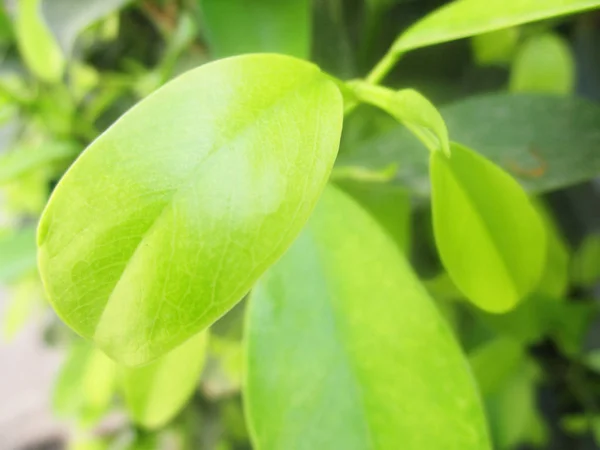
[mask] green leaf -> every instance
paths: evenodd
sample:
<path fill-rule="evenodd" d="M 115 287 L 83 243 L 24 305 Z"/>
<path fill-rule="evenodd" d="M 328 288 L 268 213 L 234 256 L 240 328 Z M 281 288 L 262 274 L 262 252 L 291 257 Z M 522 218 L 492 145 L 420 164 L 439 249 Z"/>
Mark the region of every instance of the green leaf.
<path fill-rule="evenodd" d="M 519 29 L 516 27 L 511 27 L 473 36 L 471 43 L 476 61 L 481 65 L 501 65 L 509 63 L 512 59 L 519 40 Z"/>
<path fill-rule="evenodd" d="M 23 175 L 35 169 L 60 161 L 67 161 L 75 158 L 81 149 L 76 143 L 67 141 L 53 141 L 44 143 L 37 145 L 29 145 L 16 148 L 0 155 L 0 184 L 10 181 Z"/>
<path fill-rule="evenodd" d="M 546 231 L 547 241 L 547 247 L 545 267 L 537 287 L 536 292 L 556 300 L 564 298 L 569 285 L 569 278 L 570 258 L 568 245 L 559 230 L 550 212 L 542 203 L 536 202 L 535 206 L 542 219 Z"/>
<path fill-rule="evenodd" d="M 113 12 L 118 10 L 128 4 L 132 0 L 88 0 L 84 1 L 76 0 L 43 0 L 42 5 L 45 18 L 46 17 L 49 27 L 57 38 L 58 42 L 66 55 L 71 55 L 77 38 L 81 32 L 94 23 Z"/>
<path fill-rule="evenodd" d="M 481 405 L 463 356 L 449 328 L 438 313 L 406 261 L 377 223 L 346 195 L 330 186 L 324 193 L 307 227 L 280 261 L 265 274 L 251 295 L 247 331 L 246 405 L 255 446 L 264 449 L 415 449 L 488 449 L 487 433 Z"/>
<path fill-rule="evenodd" d="M 480 155 L 458 144 L 452 143 L 450 158 L 439 152 L 433 152 L 430 159 L 431 171 L 433 220 L 436 244 L 443 264 L 457 286 L 471 301 L 484 310 L 498 313 L 510 310 L 536 287 L 544 267 L 546 252 L 546 239 L 544 227 L 538 214 L 522 189 L 507 173 Z"/>
<path fill-rule="evenodd" d="M 64 72 L 65 62 L 62 52 L 56 40 L 50 30 L 42 14 L 42 0 L 17 0 L 17 8 L 15 28 L 18 46 L 23 59 L 31 71 L 43 81 L 54 83 L 59 82 Z"/>
<path fill-rule="evenodd" d="M 530 193 L 541 193 L 559 189 L 594 178 L 600 173 L 600 134 L 596 132 L 600 123 L 600 106 L 582 99 L 534 94 L 514 94 L 498 93 L 473 97 L 441 108 L 441 113 L 454 140 L 474 149 L 515 176 Z M 338 159 L 336 171 L 348 166 L 361 166 L 374 172 L 396 164 L 398 180 L 420 194 L 427 195 L 429 189 L 427 156 L 420 145 L 403 126 L 399 127 L 353 147 L 343 148 Z"/>
<path fill-rule="evenodd" d="M 589 287 L 596 283 L 600 278 L 600 234 L 597 233 L 586 236 L 573 256 L 571 267 L 571 275 L 573 283 L 582 286 Z"/>
<path fill-rule="evenodd" d="M 199 0 L 203 18 L 204 29 L 213 55 L 218 58 L 246 53 L 263 52 L 281 53 L 306 59 L 310 57 L 311 14 L 311 2 L 307 0 L 254 0 L 250 2 L 243 0 Z"/>
<path fill-rule="evenodd" d="M 145 366 L 136 368 L 121 367 L 121 373 L 124 396 L 129 413 L 133 421 L 146 428 L 153 429 L 161 427 L 171 420 L 188 402 L 199 382 L 200 375 L 205 361 L 208 332 L 202 332 L 162 357 Z"/>
<path fill-rule="evenodd" d="M 516 369 L 523 361 L 525 354 L 525 350 L 522 344 L 517 341 L 510 338 L 503 337 L 499 337 L 478 347 L 469 356 L 469 361 L 475 377 L 483 396 L 494 393 L 503 387 Z"/>
<path fill-rule="evenodd" d="M 114 362 L 101 352 L 83 341 L 77 340 L 73 344 L 56 380 L 52 397 L 52 405 L 54 413 L 60 417 L 76 419 L 80 427 L 89 427 L 95 425 L 109 409 L 116 387 L 117 367 Z"/>
<path fill-rule="evenodd" d="M 423 96 L 418 92 L 412 89 L 405 89 L 396 91 L 359 81 L 348 84 L 359 100 L 378 107 L 387 112 L 397 120 L 402 123 L 431 151 L 441 150 L 449 154 L 449 141 L 447 129 L 443 119 L 435 107 Z"/>
<path fill-rule="evenodd" d="M 28 321 L 35 313 L 39 311 L 44 304 L 43 299 L 43 290 L 38 275 L 34 273 L 20 280 L 8 291 L 10 299 L 2 318 L 2 332 L 3 338 L 7 341 L 11 340 L 26 326 Z"/>
<path fill-rule="evenodd" d="M 41 219 L 38 232 L 39 266 L 50 301 L 63 320 L 81 335 L 93 341 L 116 360 L 130 366 L 147 363 L 206 328 L 240 300 L 259 277 L 285 251 L 306 222 L 324 186 L 336 156 L 342 125 L 342 98 L 336 86 L 316 66 L 282 55 L 248 55 L 215 62 L 191 71 L 162 87 L 127 113 L 85 150 L 59 183 Z"/>
<path fill-rule="evenodd" d="M 35 227 L 26 227 L 15 231 L 0 235 L 0 284 L 10 282 L 15 280 L 27 273 L 35 270 L 36 266 Z"/>
<path fill-rule="evenodd" d="M 600 6 L 600 0 L 522 0 L 489 0 L 485 1 L 477 0 L 455 0 L 430 14 L 406 30 L 393 44 L 392 52 L 399 54 L 410 50 L 502 29 L 526 23 L 596 8 Z"/>
<path fill-rule="evenodd" d="M 398 246 L 404 253 L 408 253 L 409 249 L 411 229 L 411 208 L 410 199 L 405 189 L 401 187 L 387 183 L 373 182 L 363 182 L 346 180 L 335 183 L 348 194 L 349 194 L 366 210 L 376 219 L 383 228 L 392 238 Z"/>
<path fill-rule="evenodd" d="M 567 95 L 573 91 L 575 82 L 575 61 L 568 44 L 562 37 L 555 33 L 546 33 L 529 38 L 519 49 L 512 64 L 510 80 L 510 91 L 515 92 L 535 92 Z"/>

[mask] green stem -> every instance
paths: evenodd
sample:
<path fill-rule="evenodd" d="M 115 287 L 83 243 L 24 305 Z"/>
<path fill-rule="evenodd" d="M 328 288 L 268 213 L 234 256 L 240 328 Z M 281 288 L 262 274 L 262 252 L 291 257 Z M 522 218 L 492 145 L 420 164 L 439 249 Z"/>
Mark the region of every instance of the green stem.
<path fill-rule="evenodd" d="M 387 75 L 393 68 L 401 58 L 402 54 L 395 52 L 392 47 L 376 65 L 367 76 L 365 80 L 367 83 L 375 85 L 379 84 Z"/>

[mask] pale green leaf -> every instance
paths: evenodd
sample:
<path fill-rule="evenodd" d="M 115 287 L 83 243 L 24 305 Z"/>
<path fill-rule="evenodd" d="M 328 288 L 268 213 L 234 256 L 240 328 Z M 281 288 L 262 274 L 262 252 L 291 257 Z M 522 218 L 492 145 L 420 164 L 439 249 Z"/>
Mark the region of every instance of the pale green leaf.
<path fill-rule="evenodd" d="M 481 65 L 501 65 L 510 63 L 518 43 L 519 37 L 519 29 L 516 27 L 511 27 L 473 36 L 471 43 L 474 55 L 477 62 Z"/>
<path fill-rule="evenodd" d="M 401 449 L 408 450 L 439 449 L 489 449 L 489 444 L 481 405 L 464 357 L 453 336 L 404 258 L 387 235 L 361 207 L 339 190 L 329 187 L 324 193 L 307 227 L 284 256 L 265 275 L 251 295 L 247 332 L 246 406 L 255 446 L 264 450 L 327 449 Z"/>
<path fill-rule="evenodd" d="M 258 278 L 284 252 L 306 222 L 324 186 L 337 153 L 342 123 L 342 100 L 338 88 L 315 65 L 282 55 L 248 55 L 215 62 L 191 71 L 164 86 L 124 115 L 84 152 L 58 184 L 41 219 L 38 234 L 40 271 L 51 303 L 66 323 L 122 363 L 132 366 L 147 363 L 209 326 L 242 298 Z"/>
<path fill-rule="evenodd" d="M 198 0 L 201 8 L 204 28 L 213 55 L 218 58 L 246 53 L 261 52 L 281 53 L 302 58 L 310 57 L 311 33 L 311 2 L 307 0 L 255 0 L 251 1 L 243 0 Z"/>
<path fill-rule="evenodd" d="M 591 286 L 600 280 L 600 234 L 595 234 L 587 235 L 576 251 L 573 256 L 571 267 L 571 275 L 574 283 L 581 286 Z"/>
<path fill-rule="evenodd" d="M 517 94 L 497 93 L 473 97 L 441 108 L 440 112 L 445 120 L 452 139 L 472 148 L 502 167 L 517 179 L 531 193 L 540 193 L 555 190 L 585 181 L 597 176 L 600 172 L 600 106 L 584 99 L 536 94 Z M 420 144 L 404 126 L 399 126 L 353 146 L 343 147 L 337 161 L 336 172 L 348 167 L 360 167 L 367 173 L 395 167 L 397 180 L 412 190 L 424 195 L 429 194 L 428 165 L 428 156 Z"/>
<path fill-rule="evenodd" d="M 555 33 L 547 33 L 531 37 L 519 48 L 512 65 L 510 79 L 510 91 L 515 92 L 533 92 L 568 95 L 573 91 L 575 82 L 575 61 L 568 44 L 561 36 Z"/>
<path fill-rule="evenodd" d="M 359 100 L 380 108 L 387 112 L 397 120 L 402 123 L 431 151 L 441 150 L 449 154 L 449 144 L 448 131 L 442 117 L 435 107 L 424 97 L 418 92 L 412 89 L 405 89 L 396 91 L 359 81 L 348 84 Z"/>
<path fill-rule="evenodd" d="M 79 34 L 91 25 L 101 19 L 118 10 L 132 1 L 130 0 L 42 0 L 42 9 L 48 23 L 49 27 L 57 38 L 58 42 L 66 55 L 71 55 L 77 38 Z"/>
<path fill-rule="evenodd" d="M 53 410 L 57 416 L 75 419 L 81 427 L 90 427 L 97 423 L 110 407 L 116 388 L 117 365 L 100 351 L 94 348 L 84 341 L 78 340 L 73 343 L 56 380 L 52 397 Z"/>
<path fill-rule="evenodd" d="M 68 161 L 75 158 L 81 149 L 76 143 L 67 141 L 52 141 L 34 145 L 25 145 L 21 147 L 17 147 L 7 152 L 0 155 L 0 185 L 26 174 L 31 171 L 56 162 L 64 161 Z"/>
<path fill-rule="evenodd" d="M 35 228 L 30 226 L 15 231 L 0 235 L 0 284 L 11 282 L 30 272 L 35 271 L 36 263 Z"/>
<path fill-rule="evenodd" d="M 125 400 L 130 415 L 133 421 L 146 428 L 153 429 L 161 427 L 171 420 L 188 402 L 199 382 L 200 375 L 205 361 L 208 332 L 202 332 L 160 358 L 145 366 L 136 368 L 121 367 L 121 378 Z"/>
<path fill-rule="evenodd" d="M 9 301 L 2 318 L 2 336 L 7 341 L 11 340 L 26 326 L 29 319 L 42 309 L 43 303 L 43 290 L 38 275 L 34 273 L 15 282 L 8 291 Z"/>
<path fill-rule="evenodd" d="M 355 199 L 358 203 L 374 217 L 384 229 L 393 239 L 398 246 L 403 252 L 408 253 L 409 249 L 411 229 L 411 205 L 409 196 L 405 189 L 399 186 L 387 183 L 375 182 L 363 182 L 348 180 L 336 182 L 336 184 Z"/>
<path fill-rule="evenodd" d="M 600 7 L 600 0 L 461 0 L 456 0 L 433 12 L 412 26 L 399 36 L 392 48 L 393 52 L 398 54 L 414 49 L 476 35 L 522 24 Z"/>
<path fill-rule="evenodd" d="M 65 62 L 63 54 L 55 38 L 51 32 L 42 14 L 42 0 L 17 0 L 17 8 L 15 28 L 18 46 L 22 57 L 31 71 L 42 80 L 53 83 L 59 82 L 64 72 Z"/>
<path fill-rule="evenodd" d="M 432 152 L 431 157 L 432 208 L 435 239 L 443 264 L 457 286 L 470 300 L 482 309 L 492 312 L 505 312 L 515 307 L 518 302 L 535 288 L 541 276 L 546 257 L 546 238 L 542 220 L 518 183 L 501 169 L 480 155 L 458 144 L 452 143 L 450 158 L 439 152 Z"/>

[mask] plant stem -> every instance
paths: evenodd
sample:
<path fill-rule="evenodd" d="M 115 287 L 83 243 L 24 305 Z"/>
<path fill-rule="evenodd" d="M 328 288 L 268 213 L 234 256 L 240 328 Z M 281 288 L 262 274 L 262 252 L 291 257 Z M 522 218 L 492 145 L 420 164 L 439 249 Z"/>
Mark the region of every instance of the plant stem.
<path fill-rule="evenodd" d="M 392 47 L 376 65 L 367 76 L 365 80 L 367 83 L 376 85 L 380 83 L 387 75 L 391 71 L 394 66 L 401 58 L 402 54 L 394 51 Z"/>

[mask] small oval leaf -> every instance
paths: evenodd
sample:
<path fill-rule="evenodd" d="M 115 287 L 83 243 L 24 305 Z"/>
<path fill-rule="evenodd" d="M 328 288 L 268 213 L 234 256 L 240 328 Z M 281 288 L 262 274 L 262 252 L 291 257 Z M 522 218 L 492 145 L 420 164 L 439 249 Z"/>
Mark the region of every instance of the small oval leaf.
<path fill-rule="evenodd" d="M 482 409 L 472 376 L 453 336 L 407 263 L 390 238 L 362 208 L 339 190 L 328 186 L 305 230 L 279 262 L 272 266 L 255 288 L 250 300 L 247 334 L 246 404 L 255 447 L 265 450 L 326 449 L 362 450 L 371 449 L 398 449 L 409 450 L 442 449 L 483 450 L 490 448 Z"/>
<path fill-rule="evenodd" d="M 127 407 L 132 420 L 145 428 L 152 429 L 159 428 L 171 420 L 184 406 L 193 394 L 198 382 L 205 361 L 208 332 L 202 332 L 192 338 L 162 357 L 145 366 L 136 368 L 121 367 L 122 386 Z"/>
<path fill-rule="evenodd" d="M 342 99 L 338 88 L 316 66 L 290 57 L 275 55 L 250 55 L 220 60 L 191 71 L 164 86 L 125 114 L 84 152 L 59 182 L 41 219 L 38 231 L 39 267 L 49 299 L 62 319 L 82 336 L 92 340 L 113 358 L 130 367 L 147 363 L 209 326 L 243 297 L 258 278 L 284 252 L 308 219 L 330 172 L 339 146 L 342 120 Z"/>
<path fill-rule="evenodd" d="M 505 312 L 511 309 L 536 286 L 545 264 L 546 248 L 546 235 L 541 219 L 523 190 L 513 178 L 481 155 L 453 142 L 450 159 L 439 152 L 432 152 L 430 161 L 433 219 L 435 239 L 443 264 L 459 289 L 474 303 L 482 309 L 492 312 Z"/>
<path fill-rule="evenodd" d="M 556 33 L 545 33 L 530 38 L 522 45 L 516 55 L 511 69 L 510 88 L 511 92 L 532 92 L 567 95 L 573 91 L 576 73 L 574 58 L 566 40 Z"/>

